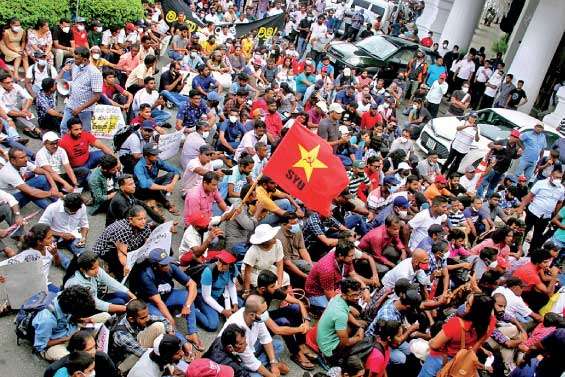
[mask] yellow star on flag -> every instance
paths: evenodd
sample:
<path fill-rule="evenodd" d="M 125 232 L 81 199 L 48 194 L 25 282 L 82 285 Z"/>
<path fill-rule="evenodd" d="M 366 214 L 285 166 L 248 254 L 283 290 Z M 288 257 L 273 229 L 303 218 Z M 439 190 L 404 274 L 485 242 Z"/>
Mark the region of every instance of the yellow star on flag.
<path fill-rule="evenodd" d="M 301 168 L 304 169 L 307 181 L 309 182 L 314 169 L 324 169 L 328 167 L 325 164 L 317 158 L 320 148 L 320 144 L 310 150 L 306 150 L 303 146 L 299 144 L 298 146 L 300 151 L 301 159 L 294 164 L 293 167 Z"/>

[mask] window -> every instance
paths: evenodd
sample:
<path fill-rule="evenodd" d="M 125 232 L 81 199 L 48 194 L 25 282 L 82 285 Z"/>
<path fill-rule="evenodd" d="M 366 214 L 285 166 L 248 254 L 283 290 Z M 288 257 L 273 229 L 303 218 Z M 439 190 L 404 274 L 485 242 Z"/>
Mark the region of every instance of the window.
<path fill-rule="evenodd" d="M 397 47 L 391 43 L 381 36 L 371 36 L 357 43 L 357 47 L 361 48 L 382 59 L 385 59 L 393 54 L 397 51 Z"/>
<path fill-rule="evenodd" d="M 560 138 L 560 136 L 552 132 L 550 132 L 544 131 L 544 132 L 546 139 L 547 147 L 548 149 L 552 147 L 555 142 Z"/>
<path fill-rule="evenodd" d="M 480 130 L 481 136 L 485 137 L 491 140 L 502 140 L 507 139 L 513 129 L 517 128 L 517 126 L 511 122 L 501 116 L 495 112 L 490 110 L 480 111 L 477 122 L 480 126 Z"/>
<path fill-rule="evenodd" d="M 397 60 L 403 65 L 408 65 L 408 62 L 414 57 L 415 51 L 416 50 L 408 49 L 400 49 L 393 57 L 393 59 Z"/>

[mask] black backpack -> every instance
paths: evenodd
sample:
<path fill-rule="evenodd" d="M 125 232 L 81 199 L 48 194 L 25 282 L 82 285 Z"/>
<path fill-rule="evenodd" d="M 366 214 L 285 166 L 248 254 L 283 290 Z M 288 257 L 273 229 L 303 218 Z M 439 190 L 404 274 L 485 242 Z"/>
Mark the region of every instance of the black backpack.
<path fill-rule="evenodd" d="M 57 297 L 57 293 L 51 292 L 39 292 L 30 297 L 21 307 L 15 319 L 15 330 L 17 338 L 17 344 L 20 345 L 20 339 L 24 339 L 33 342 L 35 337 L 35 329 L 32 322 L 37 314 L 41 311 L 45 309 L 52 311 L 54 311 L 53 300 Z"/>
<path fill-rule="evenodd" d="M 113 137 L 114 151 L 119 151 L 124 143 L 130 135 L 134 133 L 139 130 L 140 126 L 141 125 L 128 125 L 128 126 L 121 128 L 117 130 Z"/>

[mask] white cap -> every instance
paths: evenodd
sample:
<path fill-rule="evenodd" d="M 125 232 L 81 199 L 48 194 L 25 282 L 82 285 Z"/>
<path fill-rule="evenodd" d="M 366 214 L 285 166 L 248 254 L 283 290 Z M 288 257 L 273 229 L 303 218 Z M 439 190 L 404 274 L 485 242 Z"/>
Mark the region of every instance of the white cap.
<path fill-rule="evenodd" d="M 328 108 L 327 105 L 325 101 L 318 101 L 316 104 L 316 106 L 320 108 L 324 113 L 326 113 L 328 112 Z"/>
<path fill-rule="evenodd" d="M 398 166 L 398 169 L 405 170 L 410 170 L 411 168 L 409 164 L 405 162 L 401 162 Z"/>
<path fill-rule="evenodd" d="M 338 103 L 332 103 L 329 107 L 329 112 L 343 113 L 344 111 L 343 107 Z"/>
<path fill-rule="evenodd" d="M 154 339 L 153 346 L 153 350 L 155 354 L 159 356 L 159 346 L 163 338 L 163 334 L 160 334 L 159 336 Z"/>
<path fill-rule="evenodd" d="M 347 126 L 343 125 L 342 125 L 338 127 L 339 133 L 343 135 L 345 134 L 349 134 L 350 132 Z"/>
<path fill-rule="evenodd" d="M 347 76 L 351 76 L 351 69 L 349 67 L 345 67 L 343 70 L 343 75 L 349 77 Z"/>
<path fill-rule="evenodd" d="M 60 138 L 58 134 L 52 131 L 48 131 L 43 135 L 42 140 L 44 142 L 48 141 L 51 142 L 59 140 Z"/>

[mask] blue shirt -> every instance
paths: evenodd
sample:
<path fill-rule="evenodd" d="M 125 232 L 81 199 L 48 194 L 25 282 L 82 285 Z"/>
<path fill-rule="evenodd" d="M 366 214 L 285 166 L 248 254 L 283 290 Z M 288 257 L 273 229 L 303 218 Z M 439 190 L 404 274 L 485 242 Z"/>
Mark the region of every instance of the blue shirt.
<path fill-rule="evenodd" d="M 306 90 L 309 85 L 307 87 L 303 82 L 303 80 L 307 80 L 310 84 L 311 85 L 315 84 L 316 80 L 316 78 L 314 74 L 310 74 L 309 76 L 306 76 L 304 72 L 303 72 L 298 75 L 297 75 L 295 79 L 296 87 L 296 92 L 304 94 Z"/>
<path fill-rule="evenodd" d="M 139 187 L 143 189 L 149 189 L 153 185 L 154 181 L 158 176 L 160 170 L 180 175 L 181 173 L 179 169 L 165 161 L 159 159 L 150 167 L 147 166 L 147 161 L 145 157 L 142 157 L 137 163 L 134 168 L 134 175 Z"/>
<path fill-rule="evenodd" d="M 208 109 L 202 100 L 198 107 L 193 106 L 191 102 L 187 101 L 181 105 L 177 114 L 177 119 L 183 121 L 183 127 L 191 128 L 196 126 L 197 122 L 202 118 L 202 116 L 208 114 Z"/>
<path fill-rule="evenodd" d="M 48 342 L 53 339 L 58 339 L 69 336 L 77 331 L 77 325 L 70 322 L 71 315 L 63 313 L 58 303 L 57 297 L 55 298 L 49 307 L 39 312 L 32 321 L 35 333 L 34 344 L 35 351 L 42 352 L 48 348 Z"/>
<path fill-rule="evenodd" d="M 217 85 L 217 84 L 216 80 L 211 76 L 213 75 L 209 75 L 205 77 L 201 75 L 198 75 L 193 79 L 192 84 L 192 88 L 196 90 L 199 86 L 201 88 L 206 92 L 210 91 L 209 90 L 211 85 L 213 84 Z"/>
<path fill-rule="evenodd" d="M 172 292 L 174 287 L 175 280 L 183 286 L 186 286 L 190 280 L 190 277 L 186 274 L 175 264 L 170 264 L 170 271 L 167 273 L 156 273 L 152 266 L 148 265 L 139 272 L 137 278 L 134 278 L 135 285 L 133 290 L 135 291 L 137 296 L 141 297 L 142 299 L 147 300 L 151 297 L 159 294 L 162 300 L 166 301 L 168 297 Z"/>
<path fill-rule="evenodd" d="M 212 286 L 211 295 L 214 299 L 218 300 L 224 292 L 225 288 L 231 280 L 232 281 L 238 274 L 236 268 L 224 272 L 218 273 L 214 281 L 212 268 L 213 269 L 214 265 L 209 265 L 204 270 L 201 276 L 201 286 Z"/>
<path fill-rule="evenodd" d="M 346 106 L 352 103 L 356 102 L 355 95 L 355 94 L 348 96 L 345 89 L 338 92 L 335 97 L 335 102 L 339 102 L 344 106 Z"/>
<path fill-rule="evenodd" d="M 334 71 L 334 67 L 330 64 L 326 66 L 320 61 L 318 64 L 316 69 L 317 73 L 320 73 L 323 67 L 324 69 L 324 66 L 327 70 L 326 72 L 328 75 L 329 76 L 333 75 Z"/>
<path fill-rule="evenodd" d="M 547 148 L 547 144 L 545 135 L 543 132 L 538 134 L 533 131 L 529 131 L 522 133 L 520 138 L 524 146 L 524 150 L 522 156 L 525 161 L 529 161 L 534 162 L 538 160 L 541 151 Z"/>
<path fill-rule="evenodd" d="M 439 79 L 439 77 L 441 74 L 446 72 L 446 67 L 444 66 L 440 66 L 436 64 L 433 64 L 429 66 L 428 71 L 428 77 L 426 81 L 426 84 L 430 87 L 432 86 L 433 82 L 434 82 Z"/>
<path fill-rule="evenodd" d="M 236 123 L 232 123 L 227 119 L 219 125 L 219 132 L 224 131 L 224 137 L 228 143 L 239 142 L 246 131 L 240 121 L 236 121 Z M 220 143 L 218 140 L 218 146 Z"/>

